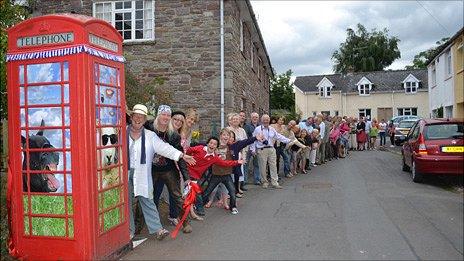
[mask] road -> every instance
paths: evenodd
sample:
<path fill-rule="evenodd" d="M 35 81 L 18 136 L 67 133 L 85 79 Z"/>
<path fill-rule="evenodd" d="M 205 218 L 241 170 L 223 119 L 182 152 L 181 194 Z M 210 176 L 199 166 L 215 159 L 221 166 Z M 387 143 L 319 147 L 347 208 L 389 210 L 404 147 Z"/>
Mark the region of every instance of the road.
<path fill-rule="evenodd" d="M 313 168 L 308 175 L 301 175 L 283 182 L 284 189 L 263 189 L 257 186 L 249 185 L 250 189 L 238 203 L 240 213 L 234 217 L 223 209 L 215 208 L 208 209 L 205 221 L 192 223 L 194 231 L 190 234 L 180 234 L 176 241 L 168 238 L 161 242 L 153 239 L 147 240 L 123 257 L 124 260 L 161 259 L 186 259 L 190 260 L 205 259 L 248 259 L 299 260 L 303 259 L 408 260 L 463 260 L 463 193 L 450 192 L 427 181 L 424 185 L 411 182 L 410 173 L 401 171 L 399 155 L 385 151 L 351 152 L 348 158 L 338 160 Z"/>

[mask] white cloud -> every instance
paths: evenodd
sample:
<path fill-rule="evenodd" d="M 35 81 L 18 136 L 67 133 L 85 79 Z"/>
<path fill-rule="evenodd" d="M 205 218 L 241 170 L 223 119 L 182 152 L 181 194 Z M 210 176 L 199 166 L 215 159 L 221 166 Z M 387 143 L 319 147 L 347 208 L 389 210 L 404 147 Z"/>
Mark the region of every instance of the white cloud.
<path fill-rule="evenodd" d="M 293 70 L 295 75 L 305 75 L 331 73 L 333 64 L 331 60 L 331 55 L 346 38 L 346 31 L 348 27 L 354 28 L 357 23 L 361 23 L 368 29 L 376 28 L 380 30 L 386 27 L 389 31 L 389 36 L 396 36 L 401 40 L 399 46 L 401 53 L 401 58 L 394 62 L 389 68 L 394 69 L 400 69 L 411 63 L 414 55 L 435 45 L 436 41 L 444 37 L 450 37 L 463 26 L 463 1 L 440 1 L 432 2 L 398 1 L 385 2 L 373 1 L 252 1 L 253 8 L 255 13 L 273 66 L 277 73 L 282 73 L 289 69 Z M 433 17 L 438 19 L 440 24 L 435 21 Z M 424 8 L 432 13 L 432 17 Z M 448 30 L 443 29 L 443 25 Z"/>

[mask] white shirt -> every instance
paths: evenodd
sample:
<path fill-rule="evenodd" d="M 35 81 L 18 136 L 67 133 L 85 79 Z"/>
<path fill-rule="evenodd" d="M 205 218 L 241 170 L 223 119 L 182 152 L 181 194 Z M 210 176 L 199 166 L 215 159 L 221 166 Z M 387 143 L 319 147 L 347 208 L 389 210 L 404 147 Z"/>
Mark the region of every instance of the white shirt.
<path fill-rule="evenodd" d="M 264 137 L 264 139 L 268 141 L 267 145 L 260 141 L 255 141 L 251 147 L 251 151 L 256 151 L 256 149 L 267 147 L 273 147 L 275 141 L 277 140 L 284 143 L 289 143 L 291 140 L 280 134 L 272 127 L 271 126 L 267 127 L 267 128 L 261 125 L 256 128 L 255 129 L 253 133 L 254 138 L 257 134 L 262 133 Z"/>
<path fill-rule="evenodd" d="M 134 185 L 134 196 L 142 196 L 146 198 L 153 199 L 153 183 L 151 170 L 153 158 L 155 153 L 175 161 L 179 160 L 182 154 L 183 153 L 162 140 L 152 131 L 145 129 L 145 147 L 146 163 L 141 165 L 141 144 L 142 136 L 135 141 L 129 137 L 130 168 L 134 169 L 133 183 Z M 130 131 L 128 126 L 127 131 Z"/>
<path fill-rule="evenodd" d="M 382 123 L 379 123 L 379 132 L 386 132 L 387 124 L 388 123 L 383 122 L 385 123 L 380 122 Z"/>
<path fill-rule="evenodd" d="M 325 124 L 322 120 L 320 124 L 319 123 L 319 128 L 320 128 L 319 132 L 321 139 L 323 139 L 325 135 Z"/>

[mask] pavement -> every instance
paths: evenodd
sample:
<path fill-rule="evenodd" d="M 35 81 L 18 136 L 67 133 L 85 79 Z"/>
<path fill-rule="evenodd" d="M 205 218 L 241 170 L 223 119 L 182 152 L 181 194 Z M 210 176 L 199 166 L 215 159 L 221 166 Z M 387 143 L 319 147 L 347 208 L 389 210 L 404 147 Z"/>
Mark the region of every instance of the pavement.
<path fill-rule="evenodd" d="M 226 210 L 214 207 L 207 210 L 205 221 L 192 221 L 193 233 L 189 234 L 180 233 L 177 239 L 166 238 L 164 241 L 146 240 L 122 258 L 124 260 L 260 260 L 323 260 L 331 259 L 342 260 L 463 260 L 463 194 L 435 184 L 435 179 L 428 179 L 422 184 L 412 183 L 411 174 L 401 170 L 401 156 L 387 151 L 353 151 L 347 158 L 332 161 L 320 166 L 315 167 L 306 175 L 301 175 L 282 181 L 283 189 L 264 189 L 258 186 L 248 185 L 249 190 L 243 198 L 238 200 L 239 215 L 232 215 Z M 171 231 L 174 227 L 167 226 Z"/>

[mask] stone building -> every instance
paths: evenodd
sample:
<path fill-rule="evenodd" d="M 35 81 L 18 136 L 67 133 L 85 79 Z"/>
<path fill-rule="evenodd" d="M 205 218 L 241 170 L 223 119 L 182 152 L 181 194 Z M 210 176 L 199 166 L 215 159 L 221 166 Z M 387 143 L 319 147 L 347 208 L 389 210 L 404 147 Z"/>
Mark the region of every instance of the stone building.
<path fill-rule="evenodd" d="M 354 117 L 369 116 L 372 118 L 389 120 L 392 116 L 407 115 L 415 115 L 423 117 L 428 117 L 428 91 L 427 70 L 423 69 L 417 70 L 406 70 L 386 71 L 364 72 L 350 73 L 345 75 L 339 74 L 304 76 L 297 77 L 294 83 L 296 87 L 295 98 L 296 106 L 297 110 L 301 111 L 303 118 L 321 113 L 325 113 L 329 115 L 349 116 Z"/>
<path fill-rule="evenodd" d="M 227 124 L 227 113 L 244 110 L 248 113 L 255 111 L 261 113 L 269 111 L 269 97 L 270 79 L 274 74 L 264 42 L 249 0 L 147 0 L 117 1 L 85 0 L 36 0 L 34 6 L 34 15 L 41 15 L 53 13 L 72 12 L 96 17 L 108 21 L 120 32 L 124 39 L 124 53 L 127 60 L 125 68 L 141 82 L 149 82 L 156 78 L 161 78 L 163 83 L 161 87 L 171 97 L 170 104 L 174 109 L 196 108 L 200 115 L 199 128 L 204 137 L 217 130 L 223 121 Z M 223 28 L 223 50 L 221 46 L 221 24 Z M 221 69 L 221 58 L 223 58 L 223 73 Z M 221 92 L 224 98 L 222 103 Z"/>

